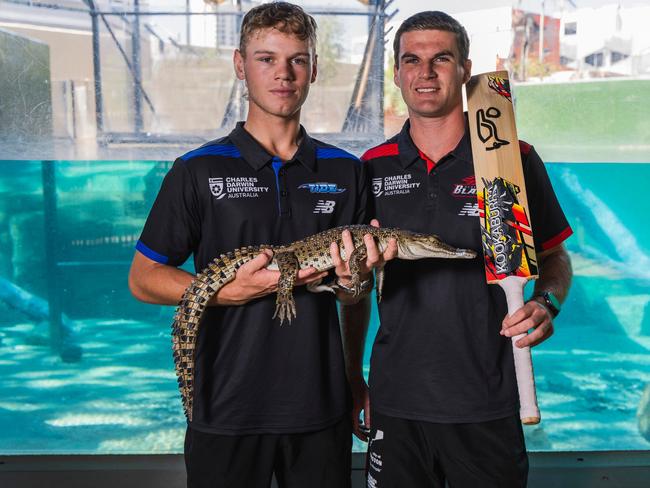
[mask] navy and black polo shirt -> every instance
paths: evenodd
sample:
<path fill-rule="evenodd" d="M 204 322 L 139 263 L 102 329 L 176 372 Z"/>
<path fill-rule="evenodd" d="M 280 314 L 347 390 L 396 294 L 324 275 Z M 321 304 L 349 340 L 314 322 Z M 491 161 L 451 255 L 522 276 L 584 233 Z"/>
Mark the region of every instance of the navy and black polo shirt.
<path fill-rule="evenodd" d="M 266 244 L 285 244 L 336 226 L 364 222 L 367 203 L 365 171 L 357 158 L 342 150 L 310 138 L 302 128 L 302 141 L 292 160 L 284 162 L 266 152 L 240 123 L 227 137 L 209 143 L 177 159 L 165 178 L 136 248 L 152 260 L 178 267 L 193 253 L 195 269 L 200 271 L 216 256 L 242 246 Z M 195 375 L 195 393 L 192 428 L 219 434 L 284 433 L 313 431 L 332 425 L 350 410 L 335 297 L 331 293 L 307 293 L 305 286 L 294 289 L 297 316 L 291 323 L 280 326 L 278 319 L 273 320 L 276 295 L 270 295 L 242 306 L 212 307 L 206 310 L 198 338 Z"/>
<path fill-rule="evenodd" d="M 473 260 L 428 259 L 417 261 L 394 260 L 387 264 L 383 297 L 379 307 L 381 323 L 372 351 L 370 374 L 370 395 L 373 408 L 385 415 L 408 419 L 446 423 L 480 422 L 501 418 L 518 412 L 518 398 L 512 352 L 511 340 L 498 334 L 507 309 L 504 293 L 498 285 L 487 285 L 482 257 L 479 215 L 470 141 L 468 129 L 455 149 L 435 164 L 416 148 L 411 138 L 408 120 L 401 132 L 385 143 L 366 152 L 363 156 L 372 185 L 371 210 L 368 216 L 377 217 L 382 226 L 401 227 L 414 231 L 437 234 L 446 242 L 457 247 L 474 249 L 480 256 Z M 530 145 L 520 142 L 531 217 L 538 252 L 558 245 L 572 233 L 555 196 L 542 161 Z"/>

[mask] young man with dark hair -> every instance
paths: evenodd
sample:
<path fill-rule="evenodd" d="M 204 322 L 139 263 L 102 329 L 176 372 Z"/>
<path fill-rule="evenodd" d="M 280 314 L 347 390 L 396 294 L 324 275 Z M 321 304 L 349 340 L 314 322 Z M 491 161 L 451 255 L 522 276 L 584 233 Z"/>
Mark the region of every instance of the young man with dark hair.
<path fill-rule="evenodd" d="M 208 143 L 178 158 L 165 178 L 138 243 L 129 278 L 130 289 L 137 298 L 150 303 L 176 304 L 194 276 L 177 268 L 192 254 L 196 271 L 202 269 L 217 255 L 246 245 L 285 244 L 338 225 L 364 223 L 367 200 L 366 181 L 362 165 L 354 156 L 310 137 L 300 125 L 300 110 L 317 75 L 315 47 L 316 21 L 296 5 L 280 2 L 255 6 L 243 19 L 240 49 L 234 51 L 235 74 L 248 85 L 249 115 L 228 136 Z M 293 290 L 298 314 L 289 326 L 272 319 L 279 272 L 265 269 L 271 257 L 267 252 L 240 267 L 234 280 L 219 290 L 205 313 L 196 346 L 193 408 L 184 446 L 189 487 L 198 488 L 269 487 L 274 472 L 280 487 L 306 487 L 339 488 L 349 486 L 351 449 L 350 403 L 335 297 L 328 293 L 312 294 L 302 286 Z M 334 245 L 332 250 L 340 286 L 336 295 L 344 304 L 356 301 L 345 289 L 350 273 Z M 312 269 L 298 271 L 297 285 L 322 279 L 324 275 Z M 363 273 L 369 278 L 369 269 L 382 258 L 371 245 Z M 346 248 L 352 244 L 349 234 L 343 235 Z"/>
<path fill-rule="evenodd" d="M 453 260 L 394 261 L 387 264 L 385 286 L 379 309 L 381 325 L 373 346 L 370 373 L 370 418 L 366 411 L 366 421 L 371 427 L 368 455 L 368 488 L 412 487 L 493 488 L 523 487 L 527 483 L 528 462 L 518 410 L 518 398 L 510 336 L 533 330 L 516 344 L 520 347 L 539 344 L 553 333 L 553 319 L 559 310 L 548 307 L 546 297 L 554 295 L 561 303 L 567 294 L 571 277 L 570 260 L 561 242 L 572 233 L 551 186 L 542 161 L 530 144 L 520 142 L 540 272 L 533 298 L 509 319 L 504 295 L 500 288 L 486 284 L 483 260 L 460 261 Z M 400 89 L 410 117 L 399 134 L 369 151 L 362 157 L 373 185 L 371 215 L 387 226 L 398 226 L 423 233 L 434 233 L 453 246 L 473 249 L 482 256 L 471 145 L 462 99 L 462 85 L 470 79 L 469 40 L 464 28 L 446 13 L 429 11 L 414 15 L 402 24 L 395 35 L 394 81 Z M 385 191 L 388 182 L 400 191 Z"/>

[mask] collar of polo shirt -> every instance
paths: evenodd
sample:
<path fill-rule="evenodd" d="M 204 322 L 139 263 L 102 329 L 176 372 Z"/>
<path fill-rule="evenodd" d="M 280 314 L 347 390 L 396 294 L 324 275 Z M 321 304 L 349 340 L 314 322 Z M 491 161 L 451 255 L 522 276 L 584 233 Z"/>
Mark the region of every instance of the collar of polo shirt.
<path fill-rule="evenodd" d="M 404 169 L 408 167 L 417 161 L 421 161 L 420 152 L 414 143 L 410 135 L 410 121 L 407 119 L 401 131 L 398 136 L 398 146 L 400 161 Z M 472 164 L 472 154 L 469 127 L 466 117 L 465 133 L 456 147 L 449 154 L 456 158 Z"/>
<path fill-rule="evenodd" d="M 244 122 L 238 122 L 235 128 L 230 135 L 232 141 L 239 150 L 244 160 L 256 170 L 259 170 L 273 161 L 274 155 L 269 154 L 255 138 L 244 129 Z M 301 124 L 300 131 L 300 143 L 297 151 L 290 162 L 296 161 L 300 163 L 312 172 L 316 171 L 316 145 L 312 139 Z"/>

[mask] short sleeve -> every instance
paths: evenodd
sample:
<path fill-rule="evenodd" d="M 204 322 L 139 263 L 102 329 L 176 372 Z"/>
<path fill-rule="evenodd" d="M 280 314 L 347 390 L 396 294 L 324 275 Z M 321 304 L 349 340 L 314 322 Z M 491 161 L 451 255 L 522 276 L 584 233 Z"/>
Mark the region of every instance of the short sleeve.
<path fill-rule="evenodd" d="M 165 177 L 150 212 L 139 240 L 136 246 L 137 250 L 149 258 L 160 263 L 178 267 L 185 262 L 195 249 L 200 239 L 200 218 L 199 203 L 194 182 L 186 163 L 179 159 L 174 164 Z"/>
<path fill-rule="evenodd" d="M 522 142 L 522 159 L 532 225 L 534 233 L 535 248 L 539 252 L 552 248 L 560 244 L 572 234 L 572 230 L 560 205 L 543 162 L 533 147 Z"/>

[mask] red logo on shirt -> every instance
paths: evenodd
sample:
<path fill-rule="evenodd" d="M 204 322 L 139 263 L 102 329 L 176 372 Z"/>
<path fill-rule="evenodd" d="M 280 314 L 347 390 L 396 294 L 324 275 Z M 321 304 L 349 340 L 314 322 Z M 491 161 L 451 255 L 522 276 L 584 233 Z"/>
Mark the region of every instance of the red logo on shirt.
<path fill-rule="evenodd" d="M 476 198 L 476 190 L 475 177 L 476 176 L 472 175 L 465 178 L 459 183 L 455 184 L 452 189 L 452 195 L 457 198 Z"/>

